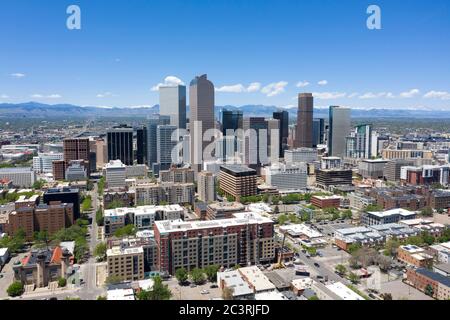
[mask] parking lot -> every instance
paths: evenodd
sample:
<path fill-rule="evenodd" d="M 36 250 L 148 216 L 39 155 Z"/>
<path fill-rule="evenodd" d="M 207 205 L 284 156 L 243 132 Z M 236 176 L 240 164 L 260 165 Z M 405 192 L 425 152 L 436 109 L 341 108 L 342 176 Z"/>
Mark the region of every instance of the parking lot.
<path fill-rule="evenodd" d="M 381 284 L 381 293 L 391 293 L 394 300 L 433 300 L 432 298 L 426 295 L 420 291 L 402 282 L 401 278 L 400 280 L 394 280 L 396 281 L 385 282 Z"/>
<path fill-rule="evenodd" d="M 180 286 L 175 277 L 170 280 L 165 282 L 169 287 L 173 295 L 172 300 L 210 300 L 216 298 L 221 298 L 222 294 L 221 290 L 218 288 L 210 288 L 213 284 L 208 282 L 202 285 L 192 287 L 189 285 L 184 286 Z"/>
<path fill-rule="evenodd" d="M 13 270 L 13 264 L 23 258 L 26 254 L 22 254 L 15 257 L 10 258 L 10 259 L 6 265 L 5 265 L 0 273 L 0 299 L 4 299 L 8 298 L 7 292 L 6 291 L 9 286 L 13 281 L 14 277 Z"/>

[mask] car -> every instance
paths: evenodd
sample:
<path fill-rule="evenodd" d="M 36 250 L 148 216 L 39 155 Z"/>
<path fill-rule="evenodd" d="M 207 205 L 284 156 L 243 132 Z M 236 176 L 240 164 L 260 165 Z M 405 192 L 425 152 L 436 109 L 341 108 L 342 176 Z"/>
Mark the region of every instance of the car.
<path fill-rule="evenodd" d="M 209 290 L 202 290 L 201 293 L 202 295 L 206 295 L 210 294 Z"/>
<path fill-rule="evenodd" d="M 320 265 L 318 263 L 314 263 L 314 266 L 318 268 L 320 268 Z"/>
<path fill-rule="evenodd" d="M 212 289 L 214 289 L 218 288 L 218 285 L 216 284 L 214 284 L 209 287 Z"/>
<path fill-rule="evenodd" d="M 190 288 L 195 288 L 198 286 L 196 284 L 192 283 L 191 285 L 190 283 Z"/>

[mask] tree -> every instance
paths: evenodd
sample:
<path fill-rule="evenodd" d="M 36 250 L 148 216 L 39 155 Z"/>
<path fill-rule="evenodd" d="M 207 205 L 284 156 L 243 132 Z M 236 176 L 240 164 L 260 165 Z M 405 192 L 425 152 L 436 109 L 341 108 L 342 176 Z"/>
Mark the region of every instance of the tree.
<path fill-rule="evenodd" d="M 367 206 L 366 206 L 363 211 L 366 212 L 378 212 L 383 210 L 383 208 L 379 205 L 372 204 Z"/>
<path fill-rule="evenodd" d="M 381 296 L 383 300 L 393 300 L 392 294 L 388 293 L 384 293 L 379 296 Z"/>
<path fill-rule="evenodd" d="M 98 193 L 101 195 L 103 195 L 104 191 L 105 183 L 106 183 L 106 179 L 107 178 L 103 177 L 99 180 L 98 185 Z"/>
<path fill-rule="evenodd" d="M 87 195 L 82 202 L 81 209 L 84 212 L 89 211 L 92 207 L 92 199 L 90 195 Z"/>
<path fill-rule="evenodd" d="M 234 298 L 234 289 L 230 287 L 224 287 L 222 291 L 222 298 L 225 300 L 233 300 Z"/>
<path fill-rule="evenodd" d="M 432 217 L 433 215 L 433 209 L 430 207 L 426 207 L 421 210 L 421 215 L 427 217 Z"/>
<path fill-rule="evenodd" d="M 347 272 L 347 268 L 344 265 L 340 264 L 335 267 L 335 270 L 339 275 L 344 276 L 345 276 Z"/>
<path fill-rule="evenodd" d="M 216 282 L 217 280 L 217 272 L 219 271 L 220 267 L 221 266 L 215 265 L 209 265 L 211 266 L 207 266 L 204 271 L 205 271 L 205 273 L 209 282 Z"/>
<path fill-rule="evenodd" d="M 141 290 L 137 295 L 138 300 L 151 300 L 156 301 L 169 300 L 172 296 L 172 294 L 170 290 L 167 285 L 163 284 L 161 277 L 157 276 L 153 278 L 154 282 L 152 289 L 152 290 L 148 291 L 144 290 Z"/>
<path fill-rule="evenodd" d="M 198 268 L 196 268 L 192 270 L 190 275 L 192 280 L 195 284 L 200 284 L 204 283 L 205 279 L 203 270 Z"/>
<path fill-rule="evenodd" d="M 130 224 L 116 230 L 114 234 L 115 237 L 120 238 L 126 237 L 129 236 L 134 236 L 136 233 L 136 229 L 134 225 L 132 224 Z"/>
<path fill-rule="evenodd" d="M 313 295 L 315 296 L 311 296 L 310 298 L 307 299 L 311 301 L 320 300 L 317 296 Z"/>
<path fill-rule="evenodd" d="M 352 243 L 354 244 L 349 245 L 348 249 L 347 249 L 350 254 L 352 254 L 358 250 L 362 247 L 361 245 L 357 243 Z"/>
<path fill-rule="evenodd" d="M 188 279 L 188 274 L 185 268 L 180 268 L 178 269 L 177 269 L 175 274 L 176 278 L 180 284 L 185 284 Z"/>
<path fill-rule="evenodd" d="M 346 210 L 342 212 L 341 217 L 343 219 L 351 219 L 353 218 L 353 214 L 351 210 Z"/>
<path fill-rule="evenodd" d="M 96 213 L 96 222 L 98 226 L 103 226 L 104 224 L 104 217 L 101 209 L 98 209 Z"/>
<path fill-rule="evenodd" d="M 123 202 L 116 199 L 117 200 L 113 200 L 106 208 L 108 210 L 124 207 L 124 203 Z"/>
<path fill-rule="evenodd" d="M 62 288 L 66 286 L 67 285 L 67 281 L 66 279 L 61 277 L 61 278 L 58 279 L 58 287 Z"/>
<path fill-rule="evenodd" d="M 94 250 L 94 255 L 101 261 L 103 261 L 106 257 L 107 246 L 106 243 L 98 243 Z"/>
<path fill-rule="evenodd" d="M 278 224 L 283 225 L 289 220 L 289 217 L 283 214 L 284 215 L 280 215 L 278 218 Z"/>
<path fill-rule="evenodd" d="M 353 284 L 358 284 L 360 281 L 360 279 L 358 275 L 352 272 L 350 272 L 348 278 Z"/>
<path fill-rule="evenodd" d="M 7 290 L 7 294 L 11 297 L 17 297 L 22 295 L 24 291 L 24 287 L 22 283 L 17 281 L 15 282 L 14 282 L 9 286 Z"/>
<path fill-rule="evenodd" d="M 46 182 L 45 181 L 41 179 L 42 180 L 39 180 L 35 181 L 32 187 L 34 190 L 38 190 L 40 189 L 44 186 Z"/>
<path fill-rule="evenodd" d="M 107 297 L 105 296 L 98 296 L 96 300 L 107 300 Z"/>
<path fill-rule="evenodd" d="M 396 238 L 392 238 L 387 241 L 386 242 L 384 250 L 384 254 L 388 256 L 396 257 L 397 253 L 397 249 L 398 249 L 400 245 L 400 241 Z"/>
<path fill-rule="evenodd" d="M 273 212 L 275 214 L 279 214 L 280 212 L 279 207 L 280 206 L 276 205 Z"/>
<path fill-rule="evenodd" d="M 425 289 L 425 294 L 431 297 L 435 296 L 434 295 L 434 289 L 432 285 L 428 284 Z"/>
<path fill-rule="evenodd" d="M 425 231 L 421 234 L 422 239 L 425 244 L 430 245 L 434 244 L 435 240 L 435 239 L 429 232 Z"/>

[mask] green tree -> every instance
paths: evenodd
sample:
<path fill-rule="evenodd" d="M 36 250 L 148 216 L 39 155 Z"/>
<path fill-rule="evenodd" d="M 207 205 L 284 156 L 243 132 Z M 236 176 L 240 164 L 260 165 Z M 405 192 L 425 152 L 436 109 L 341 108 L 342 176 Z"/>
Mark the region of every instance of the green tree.
<path fill-rule="evenodd" d="M 205 273 L 207 278 L 209 282 L 216 282 L 217 280 L 217 272 L 219 271 L 220 267 L 221 266 L 215 265 L 210 265 L 205 268 Z"/>
<path fill-rule="evenodd" d="M 105 296 L 98 296 L 96 300 L 107 300 L 107 297 Z"/>
<path fill-rule="evenodd" d="M 98 243 L 94 250 L 94 255 L 101 261 L 103 261 L 106 257 L 107 247 L 106 243 Z"/>
<path fill-rule="evenodd" d="M 105 183 L 106 183 L 106 179 L 107 178 L 103 177 L 99 180 L 98 185 L 98 193 L 101 195 L 103 195 L 104 191 Z"/>
<path fill-rule="evenodd" d="M 85 197 L 82 202 L 81 209 L 84 212 L 89 211 L 92 207 L 92 199 L 90 195 L 89 195 Z"/>
<path fill-rule="evenodd" d="M 397 253 L 397 249 L 398 249 L 400 245 L 400 241 L 399 240 L 395 238 L 392 238 L 387 241 L 386 242 L 384 250 L 384 254 L 388 256 L 396 257 Z"/>
<path fill-rule="evenodd" d="M 62 277 L 58 279 L 58 287 L 63 288 L 64 286 L 65 288 L 67 284 L 67 280 L 64 278 Z"/>
<path fill-rule="evenodd" d="M 98 209 L 96 213 L 96 222 L 98 226 L 103 226 L 104 224 L 104 217 L 101 209 Z"/>
<path fill-rule="evenodd" d="M 116 199 L 117 200 L 113 200 L 106 208 L 108 210 L 124 207 L 124 203 L 123 202 Z"/>
<path fill-rule="evenodd" d="M 433 215 L 433 210 L 432 208 L 428 206 L 428 207 L 423 208 L 421 211 L 421 215 L 427 217 L 432 217 Z"/>
<path fill-rule="evenodd" d="M 137 295 L 138 300 L 151 300 L 156 301 L 169 300 L 172 296 L 172 294 L 170 290 L 167 285 L 163 284 L 161 277 L 157 276 L 153 278 L 154 282 L 152 289 L 152 290 L 148 291 L 144 290 L 141 290 Z"/>
<path fill-rule="evenodd" d="M 120 238 L 126 237 L 129 236 L 134 236 L 136 233 L 136 227 L 132 224 L 130 224 L 116 230 L 114 234 L 115 237 Z"/>
<path fill-rule="evenodd" d="M 307 299 L 312 301 L 319 300 L 320 300 L 317 296 L 313 295 L 315 296 L 311 296 L 311 297 Z"/>
<path fill-rule="evenodd" d="M 188 274 L 185 268 L 180 268 L 178 269 L 177 269 L 175 274 L 176 278 L 180 284 L 185 284 L 188 279 Z"/>
<path fill-rule="evenodd" d="M 42 180 L 39 180 L 35 181 L 33 185 L 32 184 L 32 188 L 35 190 L 38 190 L 42 188 L 45 184 L 46 183 L 45 181 L 41 179 Z"/>
<path fill-rule="evenodd" d="M 428 284 L 425 289 L 425 294 L 431 297 L 435 296 L 434 295 L 434 289 L 432 285 Z"/>
<path fill-rule="evenodd" d="M 343 219 L 352 219 L 353 217 L 352 211 L 350 210 L 346 210 L 342 212 L 341 217 Z"/>
<path fill-rule="evenodd" d="M 358 284 L 360 281 L 360 279 L 358 275 L 352 272 L 350 272 L 348 276 L 348 279 L 354 284 Z"/>
<path fill-rule="evenodd" d="M 107 277 L 105 283 L 111 285 L 118 284 L 122 282 L 123 282 L 123 278 L 119 276 L 111 275 Z"/>
<path fill-rule="evenodd" d="M 204 273 L 202 269 L 196 268 L 192 270 L 190 275 L 193 282 L 198 285 L 204 283 L 205 279 Z"/>
<path fill-rule="evenodd" d="M 24 287 L 22 283 L 17 281 L 15 282 L 13 282 L 7 289 L 7 294 L 11 297 L 16 297 L 21 296 L 24 292 Z"/>
<path fill-rule="evenodd" d="M 376 212 L 381 211 L 384 209 L 379 205 L 372 204 L 367 206 L 366 206 L 363 211 L 366 212 Z"/>
<path fill-rule="evenodd" d="M 282 225 L 286 224 L 286 223 L 289 219 L 290 218 L 286 215 L 283 214 L 279 216 L 278 219 L 278 224 Z"/>
<path fill-rule="evenodd" d="M 349 245 L 348 249 L 347 249 L 350 254 L 352 254 L 358 250 L 361 249 L 362 246 L 361 245 L 357 243 L 352 243 L 354 244 Z"/>
<path fill-rule="evenodd" d="M 430 245 L 434 244 L 435 240 L 435 239 L 429 232 L 425 231 L 426 232 L 422 232 L 421 236 L 424 243 L 428 245 Z"/>
<path fill-rule="evenodd" d="M 339 275 L 344 276 L 345 276 L 347 272 L 347 268 L 344 265 L 340 264 L 335 267 L 335 270 Z"/>

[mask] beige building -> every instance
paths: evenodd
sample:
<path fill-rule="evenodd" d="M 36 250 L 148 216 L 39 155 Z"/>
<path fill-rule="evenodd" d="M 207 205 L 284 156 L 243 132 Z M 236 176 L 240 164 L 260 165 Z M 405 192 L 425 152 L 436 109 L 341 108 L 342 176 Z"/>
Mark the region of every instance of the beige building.
<path fill-rule="evenodd" d="M 135 281 L 144 279 L 144 252 L 142 247 L 134 248 L 122 248 L 119 246 L 117 246 L 107 250 L 108 276 L 111 277 L 115 277 L 119 278 L 123 281 Z"/>
<path fill-rule="evenodd" d="M 199 200 L 207 203 L 212 202 L 216 200 L 216 182 L 215 177 L 212 172 L 205 171 L 198 173 L 198 196 Z"/>
<path fill-rule="evenodd" d="M 385 159 L 413 159 L 417 158 L 428 159 L 432 159 L 433 157 L 433 152 L 429 150 L 394 150 L 384 149 L 382 152 L 382 158 Z"/>
<path fill-rule="evenodd" d="M 234 197 L 236 201 L 240 201 L 241 197 L 244 197 L 256 195 L 257 191 L 257 179 L 256 170 L 250 168 L 242 165 L 227 165 L 221 167 L 220 172 L 219 179 L 220 189 L 224 192 L 226 196 L 230 196 Z"/>

